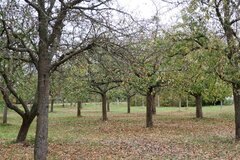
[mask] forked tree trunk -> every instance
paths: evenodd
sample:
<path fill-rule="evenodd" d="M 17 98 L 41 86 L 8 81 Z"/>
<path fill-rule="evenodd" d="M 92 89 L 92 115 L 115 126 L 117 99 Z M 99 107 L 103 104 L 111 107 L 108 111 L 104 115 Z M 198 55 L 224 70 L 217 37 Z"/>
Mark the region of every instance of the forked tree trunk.
<path fill-rule="evenodd" d="M 5 105 L 3 109 L 3 124 L 7 124 L 7 120 L 8 112 L 8 107 Z"/>
<path fill-rule="evenodd" d="M 127 113 L 130 113 L 131 111 L 131 96 L 127 96 Z"/>
<path fill-rule="evenodd" d="M 54 108 L 54 101 L 56 100 L 52 99 L 51 98 L 51 103 L 50 112 L 53 112 Z"/>
<path fill-rule="evenodd" d="M 153 111 L 152 113 L 154 97 L 152 94 L 153 89 L 151 88 L 149 88 L 147 93 L 146 100 L 147 105 L 146 108 L 146 127 L 153 127 L 153 121 L 152 117 Z"/>
<path fill-rule="evenodd" d="M 81 117 L 82 115 L 81 116 L 82 103 L 83 102 L 79 101 L 77 103 L 77 117 Z"/>
<path fill-rule="evenodd" d="M 106 105 L 107 99 L 106 93 L 103 93 L 101 94 L 102 98 L 102 119 L 103 121 L 107 121 L 108 120 L 107 115 L 107 109 Z"/>
<path fill-rule="evenodd" d="M 234 101 L 235 117 L 235 136 L 237 140 L 240 140 L 240 85 L 236 84 L 233 84 L 233 95 Z"/>
<path fill-rule="evenodd" d="M 19 108 L 14 105 L 13 105 L 8 96 L 8 92 L 7 94 L 4 90 L 1 90 L 6 107 L 7 107 L 13 110 L 19 114 L 21 116 L 22 120 L 22 124 L 18 133 L 18 135 L 16 139 L 16 143 L 25 141 L 30 126 L 37 113 L 37 104 L 36 99 L 35 99 L 30 111 L 26 111 L 25 113 L 19 109 Z"/>
<path fill-rule="evenodd" d="M 24 142 L 26 139 L 30 126 L 34 118 L 33 117 L 29 118 L 27 117 L 22 119 L 22 123 L 19 131 L 18 134 L 16 141 L 17 143 L 22 142 Z"/>
<path fill-rule="evenodd" d="M 202 95 L 200 94 L 196 94 L 195 96 L 194 94 L 196 105 L 196 118 L 203 118 L 202 105 Z"/>

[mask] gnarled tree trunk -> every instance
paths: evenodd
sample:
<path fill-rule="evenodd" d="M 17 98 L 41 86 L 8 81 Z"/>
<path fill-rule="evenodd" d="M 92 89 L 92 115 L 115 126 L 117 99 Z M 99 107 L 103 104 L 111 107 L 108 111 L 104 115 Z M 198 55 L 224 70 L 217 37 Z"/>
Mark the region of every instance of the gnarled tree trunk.
<path fill-rule="evenodd" d="M 108 120 L 107 115 L 107 106 L 106 108 L 107 98 L 106 93 L 103 93 L 101 94 L 102 98 L 102 119 L 103 121 L 107 121 Z"/>
<path fill-rule="evenodd" d="M 235 117 L 235 136 L 237 140 L 240 140 L 240 85 L 236 84 L 233 84 L 233 95 L 234 101 Z"/>
<path fill-rule="evenodd" d="M 24 142 L 26 139 L 30 126 L 32 122 L 35 117 L 33 114 L 30 118 L 30 116 L 23 117 L 21 126 L 19 131 L 18 134 L 16 141 L 17 143 L 22 142 Z"/>
<path fill-rule="evenodd" d="M 200 94 L 196 94 L 195 96 L 194 94 L 196 105 L 196 118 L 203 118 L 202 105 L 202 95 Z"/>

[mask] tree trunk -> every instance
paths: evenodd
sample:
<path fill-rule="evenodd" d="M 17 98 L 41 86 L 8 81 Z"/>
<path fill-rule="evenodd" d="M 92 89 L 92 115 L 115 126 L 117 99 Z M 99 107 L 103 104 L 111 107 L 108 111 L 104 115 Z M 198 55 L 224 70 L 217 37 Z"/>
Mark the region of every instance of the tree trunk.
<path fill-rule="evenodd" d="M 158 107 L 160 107 L 160 96 L 158 94 Z"/>
<path fill-rule="evenodd" d="M 195 95 L 196 107 L 196 118 L 203 118 L 202 105 L 202 95 L 201 94 L 197 94 Z"/>
<path fill-rule="evenodd" d="M 42 11 L 38 12 L 39 15 L 38 20 L 39 18 L 38 30 L 39 34 L 38 55 L 38 68 L 37 66 L 38 74 L 38 86 L 37 105 L 38 103 L 37 112 L 37 118 L 36 133 L 35 137 L 34 154 L 34 159 L 37 160 L 45 160 L 47 159 L 48 147 L 48 112 L 49 106 L 50 76 L 50 68 L 52 56 L 49 52 L 48 41 L 48 21 L 49 19 L 46 14 Z M 40 3 L 40 8 L 44 9 L 45 5 L 44 1 L 40 1 L 44 3 Z"/>
<path fill-rule="evenodd" d="M 107 112 L 110 112 L 110 103 L 111 102 L 107 101 Z"/>
<path fill-rule="evenodd" d="M 152 111 L 153 115 L 156 115 L 156 111 L 155 98 L 155 94 L 151 95 L 153 96 L 152 99 L 153 97 L 152 106 Z"/>
<path fill-rule="evenodd" d="M 137 106 L 137 98 L 135 94 L 134 99 L 134 106 Z"/>
<path fill-rule="evenodd" d="M 147 104 L 146 109 L 146 127 L 152 127 L 153 125 L 152 114 L 154 113 L 152 112 L 153 106 L 154 96 L 152 94 L 152 90 L 154 89 L 150 88 L 149 88 L 147 93 L 146 100 Z"/>
<path fill-rule="evenodd" d="M 53 112 L 54 106 L 54 101 L 56 100 L 52 99 L 51 100 L 51 107 L 50 112 Z"/>
<path fill-rule="evenodd" d="M 8 112 L 8 107 L 5 105 L 3 109 L 3 124 L 7 124 L 7 120 Z"/>
<path fill-rule="evenodd" d="M 236 84 L 233 84 L 233 95 L 234 101 L 235 117 L 235 136 L 237 140 L 240 140 L 240 85 Z"/>
<path fill-rule="evenodd" d="M 131 111 L 131 97 L 129 96 L 127 96 L 127 113 L 130 113 Z"/>
<path fill-rule="evenodd" d="M 81 117 L 81 115 L 82 103 L 83 102 L 79 101 L 77 103 L 77 117 Z"/>
<path fill-rule="evenodd" d="M 38 107 L 37 122 L 36 133 L 34 153 L 34 158 L 37 160 L 46 160 L 47 156 L 48 148 L 48 115 L 49 95 L 49 82 L 50 82 L 47 64 L 43 63 L 39 63 L 38 80 Z"/>
<path fill-rule="evenodd" d="M 22 142 L 24 142 L 26 139 L 28 132 L 29 129 L 32 122 L 34 118 L 26 118 L 28 117 L 22 119 L 22 123 L 19 131 L 18 134 L 16 141 L 17 143 Z"/>
<path fill-rule="evenodd" d="M 117 105 L 119 105 L 119 99 L 117 97 Z"/>
<path fill-rule="evenodd" d="M 63 97 L 62 102 L 62 106 L 64 109 L 65 105 L 65 99 Z"/>
<path fill-rule="evenodd" d="M 104 94 L 101 94 L 102 98 L 102 119 L 103 121 L 107 121 L 108 120 L 107 115 L 107 111 L 106 104 L 107 98 L 106 93 L 102 93 Z"/>
<path fill-rule="evenodd" d="M 181 108 L 182 102 L 180 98 L 179 102 L 179 106 L 178 104 L 179 110 L 180 112 Z"/>

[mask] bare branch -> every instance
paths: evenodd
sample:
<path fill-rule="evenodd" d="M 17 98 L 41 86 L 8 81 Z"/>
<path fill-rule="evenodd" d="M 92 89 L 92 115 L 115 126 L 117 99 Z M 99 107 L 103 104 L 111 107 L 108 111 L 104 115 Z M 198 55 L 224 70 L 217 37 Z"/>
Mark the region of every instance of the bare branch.
<path fill-rule="evenodd" d="M 33 7 L 36 11 L 41 12 L 41 8 L 36 4 L 32 2 L 31 2 L 28 0 L 24 0 L 26 3 Z"/>
<path fill-rule="evenodd" d="M 6 83 L 8 89 L 11 93 L 11 95 L 12 93 L 14 97 L 20 102 L 23 107 L 25 111 L 25 113 L 29 113 L 29 110 L 26 103 L 24 101 L 17 93 L 14 89 L 12 85 L 5 72 L 2 71 L 0 72 L 5 82 L 5 85 Z"/>
<path fill-rule="evenodd" d="M 59 59 L 59 60 L 52 64 L 50 68 L 51 72 L 54 72 L 58 66 L 59 66 L 68 60 L 72 58 L 78 54 L 83 53 L 83 52 L 92 48 L 93 48 L 94 44 L 95 43 L 92 43 L 83 48 L 77 49 L 79 50 L 74 49 L 62 55 Z"/>
<path fill-rule="evenodd" d="M 16 106 L 14 105 L 13 104 L 10 100 L 8 92 L 6 90 L 2 85 L 1 83 L 0 85 L 0 89 L 3 96 L 3 98 L 7 107 L 13 110 L 18 113 L 21 117 L 24 117 L 25 113 Z"/>

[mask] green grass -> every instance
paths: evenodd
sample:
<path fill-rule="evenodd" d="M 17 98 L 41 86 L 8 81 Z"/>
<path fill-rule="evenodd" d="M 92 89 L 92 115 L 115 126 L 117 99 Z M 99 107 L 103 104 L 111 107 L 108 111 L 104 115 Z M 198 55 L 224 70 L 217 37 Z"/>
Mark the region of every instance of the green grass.
<path fill-rule="evenodd" d="M 203 107 L 204 118 L 200 120 L 195 118 L 195 108 L 193 107 L 179 109 L 178 107 L 163 107 L 157 108 L 157 115 L 154 116 L 154 127 L 150 129 L 145 128 L 145 114 L 146 108 L 141 106 L 137 107 L 131 107 L 131 114 L 127 114 L 126 103 L 120 103 L 118 106 L 115 102 L 110 105 L 110 111 L 108 114 L 109 121 L 105 122 L 101 122 L 101 108 L 100 104 L 84 104 L 82 111 L 83 117 L 76 117 L 76 107 L 65 106 L 64 108 L 60 105 L 56 105 L 53 113 L 49 113 L 49 159 L 235 159 L 240 158 L 239 150 L 240 144 L 234 141 L 234 113 L 233 106 L 211 106 Z M 36 122 L 34 120 L 29 132 L 27 145 L 23 144 L 12 144 L 15 139 L 21 123 L 21 118 L 10 110 L 8 117 L 8 125 L 0 125 L 0 155 L 4 155 L 2 159 L 33 159 L 33 146 Z"/>

